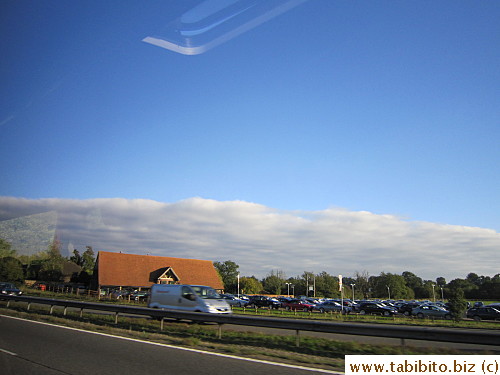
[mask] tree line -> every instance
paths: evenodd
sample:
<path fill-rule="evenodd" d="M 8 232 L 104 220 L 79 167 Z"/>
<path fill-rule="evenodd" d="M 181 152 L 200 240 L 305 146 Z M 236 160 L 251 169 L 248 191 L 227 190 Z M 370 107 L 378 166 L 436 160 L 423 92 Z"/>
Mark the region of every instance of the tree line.
<path fill-rule="evenodd" d="M 254 276 L 239 276 L 239 266 L 234 261 L 228 260 L 223 262 L 213 262 L 224 284 L 226 293 L 288 295 L 333 298 L 343 298 L 366 299 L 372 298 L 389 299 L 402 299 L 409 300 L 416 299 L 445 300 L 456 294 L 457 289 L 461 291 L 465 297 L 471 299 L 496 300 L 500 298 L 500 273 L 493 276 L 480 276 L 475 273 L 470 273 L 463 279 L 457 278 L 447 282 L 444 277 L 438 277 L 434 280 L 426 280 L 409 271 L 405 271 L 400 274 L 382 272 L 378 275 L 369 275 L 367 271 L 356 272 L 354 276 L 343 276 L 341 281 L 338 276 L 331 275 L 324 271 L 319 273 L 305 272 L 301 275 L 288 278 L 282 270 L 274 270 L 260 280 Z"/>
<path fill-rule="evenodd" d="M 95 261 L 95 255 L 91 246 L 86 246 L 86 250 L 81 254 L 76 248 L 70 257 L 63 257 L 60 250 L 61 246 L 60 242 L 55 238 L 46 250 L 33 255 L 18 255 L 16 250 L 11 248 L 11 244 L 7 241 L 0 238 L 0 281 L 7 281 L 17 283 L 21 283 L 27 280 L 33 280 L 51 282 L 59 282 L 63 281 L 88 284 L 89 283 L 93 272 Z"/>

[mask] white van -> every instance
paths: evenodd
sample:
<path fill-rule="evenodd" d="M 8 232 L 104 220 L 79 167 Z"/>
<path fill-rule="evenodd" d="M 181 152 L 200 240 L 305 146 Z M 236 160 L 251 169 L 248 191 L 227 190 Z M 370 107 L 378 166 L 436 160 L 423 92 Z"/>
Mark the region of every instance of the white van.
<path fill-rule="evenodd" d="M 170 309 L 196 312 L 217 313 L 227 314 L 232 312 L 230 305 L 223 299 L 219 295 L 214 289 L 208 286 L 190 285 L 164 284 L 154 284 L 151 288 L 147 306 L 151 308 Z"/>

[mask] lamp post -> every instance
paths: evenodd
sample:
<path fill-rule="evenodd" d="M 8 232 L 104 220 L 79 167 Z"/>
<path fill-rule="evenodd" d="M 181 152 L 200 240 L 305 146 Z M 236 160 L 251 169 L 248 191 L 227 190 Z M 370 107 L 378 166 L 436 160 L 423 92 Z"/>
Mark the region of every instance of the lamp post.
<path fill-rule="evenodd" d="M 293 284 L 291 285 L 292 289 L 292 294 L 295 298 L 294 285 Z"/>
<path fill-rule="evenodd" d="M 433 298 L 434 302 L 436 302 L 435 291 L 435 285 L 433 284 L 431 284 L 433 293 Z"/>
<path fill-rule="evenodd" d="M 355 284 L 353 282 L 351 285 L 350 283 L 352 290 L 352 300 L 354 303 L 354 294 L 355 296 L 354 288 Z"/>
<path fill-rule="evenodd" d="M 441 291 L 441 299 L 444 303 L 444 296 L 443 287 L 442 286 L 440 287 Z"/>
<path fill-rule="evenodd" d="M 390 296 L 390 288 L 387 284 L 388 296 L 389 301 L 391 299 Z"/>
<path fill-rule="evenodd" d="M 240 297 L 240 275 L 238 272 L 237 279 L 237 294 L 239 300 Z"/>
<path fill-rule="evenodd" d="M 290 287 L 291 283 L 287 283 L 289 282 L 285 283 L 287 286 L 288 290 L 287 294 L 289 298 L 290 295 Z"/>

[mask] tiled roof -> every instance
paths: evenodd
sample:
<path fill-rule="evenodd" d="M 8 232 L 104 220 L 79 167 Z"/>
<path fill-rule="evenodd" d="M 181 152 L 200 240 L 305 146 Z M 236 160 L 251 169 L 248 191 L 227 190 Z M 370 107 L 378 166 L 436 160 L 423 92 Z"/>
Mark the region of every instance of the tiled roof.
<path fill-rule="evenodd" d="M 116 286 L 148 287 L 155 283 L 157 278 L 161 276 L 168 267 L 172 268 L 182 284 L 203 285 L 211 286 L 215 289 L 223 289 L 223 284 L 218 274 L 211 261 L 205 260 L 188 259 L 156 256 L 118 253 L 99 251 L 97 258 L 97 276 L 99 285 Z"/>

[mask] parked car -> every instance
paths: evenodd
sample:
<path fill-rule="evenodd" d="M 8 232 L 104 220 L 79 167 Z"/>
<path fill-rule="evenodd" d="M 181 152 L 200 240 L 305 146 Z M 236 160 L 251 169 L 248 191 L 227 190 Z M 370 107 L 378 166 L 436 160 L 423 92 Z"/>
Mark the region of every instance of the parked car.
<path fill-rule="evenodd" d="M 352 308 L 348 306 L 343 306 L 339 303 L 335 301 L 325 301 L 320 303 L 315 306 L 315 309 L 321 312 L 321 313 L 330 312 L 337 312 L 347 314 L 351 312 Z"/>
<path fill-rule="evenodd" d="M 451 312 L 441 307 L 433 305 L 422 305 L 417 307 L 412 310 L 412 315 L 419 317 L 417 318 L 432 317 L 439 317 L 447 319 L 451 319 Z"/>
<path fill-rule="evenodd" d="M 147 291 L 135 291 L 130 294 L 130 299 L 132 299 L 136 301 L 143 301 L 147 300 L 149 296 L 149 292 Z"/>
<path fill-rule="evenodd" d="M 409 302 L 411 303 L 406 303 L 402 305 L 398 308 L 398 312 L 407 316 L 410 316 L 412 312 L 413 309 L 421 305 L 420 303 L 416 302 Z"/>
<path fill-rule="evenodd" d="M 281 303 L 277 299 L 271 298 L 267 296 L 256 295 L 254 296 L 250 296 L 249 301 L 247 306 L 250 307 L 268 307 L 277 309 L 281 307 Z"/>
<path fill-rule="evenodd" d="M 283 302 L 282 305 L 286 310 L 295 310 L 308 311 L 312 311 L 316 305 L 309 302 L 305 300 L 294 299 L 287 302 Z"/>
<path fill-rule="evenodd" d="M 110 298 L 119 299 L 124 299 L 128 297 L 128 295 L 132 293 L 131 291 L 127 290 L 114 290 L 109 294 Z"/>
<path fill-rule="evenodd" d="M 398 310 L 394 307 L 386 306 L 380 303 L 372 302 L 367 302 L 360 304 L 358 308 L 361 315 L 368 314 L 378 314 L 386 316 L 392 316 L 397 314 Z"/>
<path fill-rule="evenodd" d="M 483 306 L 479 307 L 468 309 L 466 314 L 467 318 L 470 318 L 475 320 L 478 321 L 485 319 L 486 320 L 496 320 L 500 319 L 500 306 L 498 307 Z"/>
<path fill-rule="evenodd" d="M 229 305 L 234 306 L 243 307 L 247 305 L 249 301 L 238 298 L 233 295 L 223 294 L 221 294 L 221 296 Z"/>
<path fill-rule="evenodd" d="M 22 293 L 23 292 L 12 283 L 2 282 L 0 284 L 0 293 L 6 295 L 21 295 Z"/>
<path fill-rule="evenodd" d="M 280 302 L 282 307 L 283 307 L 283 304 L 288 302 L 294 299 L 295 298 L 287 297 L 279 297 L 276 299 Z"/>

